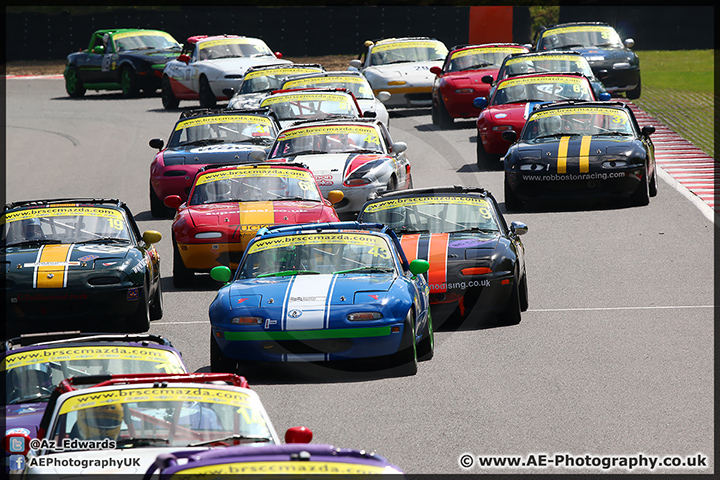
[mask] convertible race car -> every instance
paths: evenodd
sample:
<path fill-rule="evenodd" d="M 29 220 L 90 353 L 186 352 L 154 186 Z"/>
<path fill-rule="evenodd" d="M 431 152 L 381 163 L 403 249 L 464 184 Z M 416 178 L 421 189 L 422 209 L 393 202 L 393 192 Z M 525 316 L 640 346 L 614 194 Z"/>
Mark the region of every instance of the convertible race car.
<path fill-rule="evenodd" d="M 371 85 L 376 96 L 382 91 L 391 93 L 391 98 L 384 103 L 389 107 L 426 107 L 431 105 L 432 101 L 431 89 L 435 75 L 429 71 L 432 66 L 440 67 L 448 52 L 447 48 L 441 41 L 426 37 L 404 37 L 373 41 L 369 40 L 364 43 L 365 48 L 360 54 L 358 58 L 351 61 L 348 70 L 361 72 Z"/>
<path fill-rule="evenodd" d="M 82 199 L 78 198 L 12 202 L 6 205 L 0 218 L 2 247 L 5 261 L 5 288 L 6 334 L 10 336 L 33 332 L 92 326 L 96 332 L 98 318 L 102 318 L 102 328 L 113 327 L 114 331 L 144 332 L 148 330 L 150 319 L 161 319 L 163 310 L 159 255 L 154 246 L 161 238 L 161 233 L 150 230 L 141 235 L 127 204 L 115 199 Z"/>
<path fill-rule="evenodd" d="M 212 474 L 221 478 L 245 474 L 260 475 L 271 477 L 278 474 L 288 475 L 292 478 L 303 478 L 307 475 L 318 474 L 343 478 L 355 478 L 360 475 L 381 474 L 403 474 L 402 470 L 388 462 L 384 457 L 363 450 L 343 449 L 324 444 L 302 445 L 287 444 L 289 445 L 265 446 L 260 449 L 247 446 L 233 446 L 206 452 L 182 451 L 160 455 L 144 475 L 143 480 L 154 478 L 161 480 L 174 480 L 187 476 Z"/>
<path fill-rule="evenodd" d="M 509 130 L 520 131 L 534 107 L 539 104 L 569 99 L 584 100 L 596 100 L 591 84 L 587 78 L 578 74 L 531 74 L 512 77 L 500 81 L 489 100 L 484 97 L 478 97 L 472 102 L 476 107 L 482 110 L 476 122 L 477 130 L 477 164 L 482 165 L 490 158 L 498 158 L 507 152 L 510 142 L 502 138 L 502 132 Z M 609 99 L 609 94 L 605 94 L 603 100 Z"/>
<path fill-rule="evenodd" d="M 338 217 L 332 205 L 344 198 L 341 191 L 328 192 L 328 199 L 323 198 L 315 179 L 310 171 L 303 164 L 275 163 L 257 164 L 219 167 L 209 166 L 201 169 L 196 176 L 187 202 L 183 203 L 179 196 L 171 195 L 165 199 L 166 205 L 178 211 L 172 225 L 174 254 L 173 263 L 173 282 L 176 287 L 185 287 L 191 285 L 196 271 L 208 271 L 215 266 L 224 265 L 236 268 L 248 242 L 260 228 L 278 224 L 316 223 L 337 221 Z"/>
<path fill-rule="evenodd" d="M 140 334 L 80 334 L 75 332 L 40 334 L 12 338 L 0 344 L 0 375 L 5 386 L 5 421 L 6 435 L 11 434 L 18 437 L 37 437 L 39 425 L 52 391 L 61 381 L 74 375 L 90 375 L 136 373 L 186 373 L 187 369 L 179 353 L 167 339 L 156 335 Z M 10 455 L 27 454 L 27 449 L 12 448 L 6 444 L 6 472 Z"/>
<path fill-rule="evenodd" d="M 353 93 L 343 88 L 304 88 L 302 89 L 278 90 L 274 91 L 260 102 L 260 108 L 269 108 L 279 120 L 281 127 L 285 128 L 297 122 L 338 117 L 374 117 L 374 112 L 363 113 Z"/>
<path fill-rule="evenodd" d="M 503 134 L 506 141 L 514 142 L 504 159 L 505 177 L 505 205 L 508 210 L 520 209 L 527 202 L 545 198 L 560 199 L 575 197 L 626 197 L 635 205 L 648 205 L 649 197 L 657 195 L 658 183 L 654 148 L 650 136 L 656 129 L 650 125 L 640 128 L 630 107 L 622 102 L 568 102 L 540 106 L 533 111 L 520 135 L 509 131 Z"/>
<path fill-rule="evenodd" d="M 393 142 L 385 125 L 377 119 L 336 119 L 327 121 L 307 122 L 281 130 L 270 151 L 269 161 L 295 161 L 307 164 L 317 179 L 321 190 L 326 196 L 331 190 L 338 189 L 344 193 L 344 199 L 334 206 L 339 214 L 353 216 L 358 212 L 371 193 L 376 192 L 412 188 L 411 166 L 405 154 L 408 145 L 403 142 Z"/>
<path fill-rule="evenodd" d="M 146 93 L 154 93 L 161 85 L 162 72 L 167 62 L 178 55 L 182 47 L 170 34 L 156 30 L 130 29 L 107 29 L 94 32 L 91 36 L 88 48 L 68 55 L 64 74 L 66 91 L 70 97 L 81 97 L 89 90 L 121 90 L 124 96 L 129 97 L 137 95 L 141 89 Z"/>
<path fill-rule="evenodd" d="M 572 49 L 578 51 L 586 57 L 596 77 L 601 78 L 608 91 L 612 93 L 625 92 L 627 99 L 636 99 L 640 97 L 641 91 L 640 60 L 637 55 L 631 50 L 635 43 L 630 37 L 622 41 L 615 29 L 610 25 L 598 22 L 579 22 L 577 23 L 567 23 L 541 27 L 536 35 L 535 46 L 536 51 Z"/>
<path fill-rule="evenodd" d="M 126 474 L 144 474 L 160 454 L 171 453 L 179 449 L 201 452 L 230 445 L 277 445 L 281 442 L 257 394 L 250 389 L 245 378 L 232 374 L 195 373 L 191 374 L 154 374 L 75 376 L 62 381 L 50 398 L 37 436 L 39 448 L 28 451 L 23 474 L 27 476 L 51 474 L 66 478 L 90 474 L 106 475 L 110 472 Z M 303 427 L 292 427 L 285 436 L 308 442 L 312 433 Z"/>
<path fill-rule="evenodd" d="M 319 64 L 276 64 L 250 67 L 245 74 L 239 88 L 226 87 L 224 94 L 230 98 L 227 109 L 245 110 L 258 108 L 262 99 L 273 91 L 280 89 L 284 81 L 297 75 L 308 73 L 324 72 L 326 70 Z"/>
<path fill-rule="evenodd" d="M 432 311 L 436 318 L 441 314 L 444 319 L 456 313 L 462 318 L 494 313 L 503 324 L 518 324 L 521 319 L 521 311 L 528 309 L 528 294 L 523 242 L 519 237 L 527 232 L 527 225 L 515 221 L 508 227 L 492 194 L 484 189 L 457 186 L 429 188 L 387 193 L 367 202 L 358 216 L 358 221 L 385 224 L 401 237 L 401 243 L 408 260 L 419 258 L 427 260 L 431 266 L 427 273 Z"/>
<path fill-rule="evenodd" d="M 366 78 L 360 72 L 342 71 L 332 71 L 328 72 L 307 74 L 288 79 L 282 84 L 281 89 L 316 88 L 344 88 L 351 92 L 355 97 L 362 112 L 373 112 L 376 118 L 389 127 L 389 114 L 383 102 L 390 98 L 390 94 L 385 91 L 379 92 L 376 97 Z"/>
<path fill-rule="evenodd" d="M 224 92 L 224 88 L 238 88 L 247 69 L 253 66 L 292 62 L 279 59 L 283 56 L 278 52 L 274 53 L 261 39 L 231 35 L 221 35 L 215 36 L 199 35 L 189 37 L 184 45 L 180 55 L 176 59 L 169 61 L 165 67 L 162 79 L 162 106 L 167 109 L 177 108 L 181 100 L 199 100 L 201 107 L 214 108 L 218 100 L 225 100 L 229 98 Z"/>
<path fill-rule="evenodd" d="M 157 218 L 173 217 L 174 211 L 163 204 L 165 197 L 178 194 L 182 201 L 186 200 L 196 174 L 201 167 L 211 164 L 245 163 L 252 160 L 250 155 L 255 151 L 267 152 L 278 134 L 280 127 L 273 114 L 268 114 L 267 109 L 243 112 L 231 110 L 222 110 L 197 109 L 183 112 L 174 127 L 166 147 L 162 139 L 153 139 L 148 142 L 150 146 L 159 150 L 150 166 L 150 203 L 152 215 Z"/>
<path fill-rule="evenodd" d="M 432 119 L 434 124 L 444 128 L 452 127 L 455 118 L 477 118 L 477 112 L 472 103 L 476 97 L 487 97 L 490 86 L 482 81 L 483 77 L 490 75 L 496 75 L 501 63 L 508 55 L 529 51 L 528 47 L 518 44 L 484 44 L 453 47 L 446 57 L 442 67 L 434 66 L 429 70 L 436 76 L 432 88 Z"/>
<path fill-rule="evenodd" d="M 211 273 L 214 279 L 226 283 L 218 292 L 209 309 L 211 328 L 211 371 L 232 371 L 249 361 L 288 362 L 323 362 L 347 359 L 374 358 L 380 366 L 394 366 L 405 374 L 416 374 L 418 359 L 429 359 L 433 356 L 434 339 L 428 299 L 429 288 L 422 274 L 428 270 L 428 261 L 418 259 L 408 262 L 396 235 L 384 225 L 340 222 L 336 223 L 274 227 L 261 231 L 251 240 L 235 277 L 227 267 L 216 267 Z"/>

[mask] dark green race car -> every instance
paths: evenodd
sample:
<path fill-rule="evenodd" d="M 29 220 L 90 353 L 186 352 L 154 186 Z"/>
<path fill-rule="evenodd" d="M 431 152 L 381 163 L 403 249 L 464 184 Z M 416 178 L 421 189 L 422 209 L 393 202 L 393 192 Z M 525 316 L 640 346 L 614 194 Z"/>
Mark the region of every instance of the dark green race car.
<path fill-rule="evenodd" d="M 150 319 L 161 319 L 163 306 L 158 254 L 153 244 L 162 238 L 158 231 L 146 231 L 141 235 L 130 211 L 124 203 L 115 199 L 56 199 L 7 203 L 0 218 L 0 245 L 4 259 L 5 286 L 6 338 L 25 333 L 54 330 L 118 331 L 143 332 L 148 331 Z"/>
<path fill-rule="evenodd" d="M 153 93 L 160 88 L 163 71 L 166 63 L 179 55 L 182 47 L 170 34 L 156 30 L 130 29 L 106 29 L 94 32 L 91 37 L 88 48 L 68 55 L 66 68 L 64 74 L 67 94 L 71 97 L 82 97 L 87 90 L 121 90 L 125 97 L 135 97 L 141 89 L 146 93 Z"/>

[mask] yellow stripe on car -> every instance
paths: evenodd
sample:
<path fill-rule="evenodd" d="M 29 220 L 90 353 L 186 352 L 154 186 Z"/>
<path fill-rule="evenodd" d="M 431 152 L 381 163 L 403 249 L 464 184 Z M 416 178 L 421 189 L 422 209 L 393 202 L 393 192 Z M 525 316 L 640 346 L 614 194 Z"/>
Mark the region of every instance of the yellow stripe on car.
<path fill-rule="evenodd" d="M 579 161 L 579 165 L 580 173 L 589 173 L 589 153 L 591 141 L 592 136 L 583 136 L 581 142 Z"/>
<path fill-rule="evenodd" d="M 557 173 L 567 173 L 567 154 L 570 137 L 562 137 L 559 144 L 558 150 L 557 169 Z"/>

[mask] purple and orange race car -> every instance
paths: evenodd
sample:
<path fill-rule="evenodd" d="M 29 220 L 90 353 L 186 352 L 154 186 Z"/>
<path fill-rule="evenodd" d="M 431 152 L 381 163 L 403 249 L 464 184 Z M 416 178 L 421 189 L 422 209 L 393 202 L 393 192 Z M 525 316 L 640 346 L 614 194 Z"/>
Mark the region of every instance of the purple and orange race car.
<path fill-rule="evenodd" d="M 593 88 L 587 77 L 579 74 L 533 74 L 510 77 L 500 81 L 489 99 L 485 97 L 478 97 L 472 102 L 476 107 L 482 110 L 476 122 L 477 130 L 477 164 L 482 165 L 488 158 L 504 156 L 511 143 L 501 137 L 502 133 L 508 130 L 521 131 L 530 113 L 537 104 L 566 100 L 596 100 Z M 606 97 L 599 100 L 609 99 L 609 93 Z"/>
<path fill-rule="evenodd" d="M 477 110 L 473 105 L 473 100 L 477 97 L 487 97 L 491 86 L 483 81 L 483 77 L 490 76 L 496 77 L 501 64 L 507 55 L 529 52 L 528 47 L 515 43 L 506 44 L 492 43 L 494 44 L 470 45 L 453 47 L 447 56 L 442 67 L 434 66 L 430 68 L 430 72 L 436 75 L 432 89 L 432 119 L 434 124 L 444 128 L 452 127 L 454 118 L 476 118 Z"/>

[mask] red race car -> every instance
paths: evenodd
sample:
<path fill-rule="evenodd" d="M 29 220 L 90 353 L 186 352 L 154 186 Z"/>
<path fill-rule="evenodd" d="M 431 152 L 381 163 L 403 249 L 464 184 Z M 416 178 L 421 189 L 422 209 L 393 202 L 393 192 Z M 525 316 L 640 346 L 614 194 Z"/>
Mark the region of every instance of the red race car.
<path fill-rule="evenodd" d="M 207 166 L 198 172 L 186 203 L 176 194 L 165 198 L 165 205 L 178 210 L 172 225 L 173 249 L 173 285 L 179 288 L 192 285 L 195 271 L 207 271 L 221 264 L 236 269 L 248 242 L 260 228 L 273 225 L 335 222 L 339 220 L 333 205 L 344 198 L 342 191 L 330 191 L 327 199 L 323 198 L 314 176 L 304 164 L 267 162 L 249 165 Z"/>
<path fill-rule="evenodd" d="M 489 100 L 485 97 L 477 97 L 473 102 L 474 106 L 482 110 L 476 122 L 477 130 L 477 164 L 482 165 L 487 159 L 498 159 L 507 152 L 510 143 L 501 137 L 502 132 L 508 130 L 521 131 L 529 114 L 537 104 L 566 100 L 591 101 L 596 99 L 590 80 L 582 74 L 545 74 L 519 75 L 501 80 L 496 86 Z"/>
<path fill-rule="evenodd" d="M 528 47 L 518 44 L 488 44 L 453 47 L 446 57 L 442 68 L 435 66 L 429 70 L 436 75 L 432 88 L 432 119 L 434 124 L 444 128 L 452 127 L 454 118 L 473 118 L 477 117 L 477 111 L 473 106 L 473 99 L 480 96 L 488 96 L 490 85 L 482 81 L 483 77 L 490 75 L 495 78 L 505 57 L 512 54 L 529 52 Z"/>

